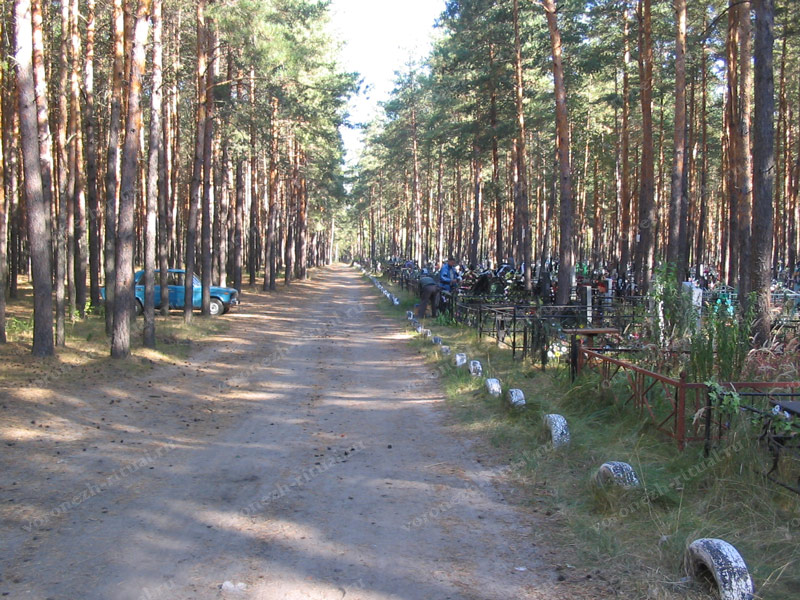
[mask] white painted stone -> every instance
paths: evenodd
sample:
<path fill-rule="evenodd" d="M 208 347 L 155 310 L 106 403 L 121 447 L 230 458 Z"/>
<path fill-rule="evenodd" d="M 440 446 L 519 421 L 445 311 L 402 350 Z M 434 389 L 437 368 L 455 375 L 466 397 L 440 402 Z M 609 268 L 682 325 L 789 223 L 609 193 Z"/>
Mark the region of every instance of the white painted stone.
<path fill-rule="evenodd" d="M 416 330 L 417 333 L 420 334 L 422 333 L 423 329 L 421 325 L 417 325 Z"/>
<path fill-rule="evenodd" d="M 464 353 L 457 353 L 455 356 L 455 363 L 457 367 L 465 366 L 467 363 L 467 355 Z"/>
<path fill-rule="evenodd" d="M 514 407 L 524 407 L 526 404 L 524 394 L 521 389 L 509 389 L 508 394 L 508 400 L 510 404 Z"/>
<path fill-rule="evenodd" d="M 600 487 L 607 483 L 611 483 L 627 489 L 639 487 L 640 482 L 634 470 L 631 465 L 625 462 L 617 461 L 610 461 L 602 464 L 593 478 Z"/>
<path fill-rule="evenodd" d="M 570 443 L 570 433 L 566 419 L 562 415 L 556 414 L 546 414 L 543 418 L 545 425 L 550 431 L 553 446 L 557 447 L 565 445 Z"/>
<path fill-rule="evenodd" d="M 432 339 L 432 343 L 437 345 L 441 345 L 442 343 L 442 338 L 439 336 L 433 336 Z"/>
<path fill-rule="evenodd" d="M 220 587 L 221 590 L 227 592 L 234 592 L 238 593 L 245 592 L 248 588 L 247 584 L 243 582 L 239 582 L 225 581 Z"/>
<path fill-rule="evenodd" d="M 414 313 L 411 311 L 406 311 L 406 313 L 408 320 L 413 320 L 414 318 Z"/>
<path fill-rule="evenodd" d="M 449 355 L 451 354 L 451 350 L 449 346 L 443 345 L 440 348 L 442 355 Z"/>
<path fill-rule="evenodd" d="M 753 600 L 755 592 L 754 585 L 746 564 L 744 560 L 736 548 L 724 540 L 713 538 L 702 538 L 692 542 L 686 550 L 685 559 L 685 564 L 688 575 L 695 579 L 701 579 L 703 575 L 711 574 L 716 584 L 720 600 Z"/>
<path fill-rule="evenodd" d="M 499 380 L 495 378 L 488 378 L 485 383 L 486 383 L 487 392 L 494 397 L 500 397 L 502 393 L 502 389 L 501 384 Z"/>
<path fill-rule="evenodd" d="M 482 366 L 479 360 L 471 360 L 469 364 L 469 368 L 471 375 L 476 376 L 482 376 Z"/>
<path fill-rule="evenodd" d="M 431 337 L 432 333 L 430 329 L 423 329 L 421 333 L 423 336 L 424 337 Z"/>

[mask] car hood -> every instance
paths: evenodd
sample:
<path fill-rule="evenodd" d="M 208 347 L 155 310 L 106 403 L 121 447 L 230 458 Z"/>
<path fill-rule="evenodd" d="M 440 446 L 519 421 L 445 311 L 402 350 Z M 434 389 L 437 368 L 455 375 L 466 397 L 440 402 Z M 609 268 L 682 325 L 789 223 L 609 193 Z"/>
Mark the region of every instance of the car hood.
<path fill-rule="evenodd" d="M 234 288 L 215 286 L 211 286 L 210 289 L 211 294 L 237 295 L 239 291 Z"/>

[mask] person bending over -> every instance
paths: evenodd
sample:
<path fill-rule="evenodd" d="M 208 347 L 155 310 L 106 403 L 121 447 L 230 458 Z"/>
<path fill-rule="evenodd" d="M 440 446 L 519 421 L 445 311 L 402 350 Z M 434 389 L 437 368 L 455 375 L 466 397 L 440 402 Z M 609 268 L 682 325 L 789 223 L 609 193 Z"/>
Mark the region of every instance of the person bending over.
<path fill-rule="evenodd" d="M 440 294 L 441 290 L 438 283 L 429 274 L 424 274 L 419 278 L 420 292 L 420 302 L 418 306 L 417 318 L 421 319 L 425 317 L 427 305 L 430 301 L 432 317 L 436 319 L 440 298 Z"/>

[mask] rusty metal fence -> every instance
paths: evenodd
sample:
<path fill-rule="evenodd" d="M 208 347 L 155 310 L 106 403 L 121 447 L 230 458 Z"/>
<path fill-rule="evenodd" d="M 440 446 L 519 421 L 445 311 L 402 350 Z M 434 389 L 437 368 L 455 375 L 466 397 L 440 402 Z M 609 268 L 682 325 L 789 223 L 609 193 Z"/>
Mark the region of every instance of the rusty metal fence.
<path fill-rule="evenodd" d="M 602 349 L 592 349 L 579 344 L 573 352 L 574 375 L 578 376 L 587 370 L 591 370 L 599 374 L 601 392 L 611 394 L 615 402 L 625 406 L 629 405 L 650 420 L 656 429 L 673 439 L 681 451 L 691 442 L 705 442 L 707 451 L 713 441 L 721 439 L 730 426 L 720 406 L 713 404 L 707 384 L 687 381 L 687 374 L 683 371 L 676 379 L 607 355 Z M 780 397 L 792 397 L 800 395 L 795 389 L 800 387 L 800 381 L 782 382 L 727 382 L 719 384 L 722 388 L 733 390 L 748 397 L 758 396 L 770 400 Z M 748 393 L 743 390 L 751 390 L 756 393 Z"/>

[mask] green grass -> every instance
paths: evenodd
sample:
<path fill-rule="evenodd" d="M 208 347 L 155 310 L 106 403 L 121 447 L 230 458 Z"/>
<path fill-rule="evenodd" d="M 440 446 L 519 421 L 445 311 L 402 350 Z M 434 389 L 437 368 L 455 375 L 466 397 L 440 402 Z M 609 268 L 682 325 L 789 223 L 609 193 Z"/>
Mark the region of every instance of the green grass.
<path fill-rule="evenodd" d="M 551 365 L 545 374 L 529 361 L 513 361 L 510 350 L 497 348 L 493 340 L 479 340 L 474 330 L 427 318 L 425 325 L 454 349 L 482 362 L 485 376 L 499 377 L 505 391 L 510 384 L 525 391 L 527 406 L 524 411 L 509 410 L 503 401 L 488 397 L 481 382 L 443 360 L 431 341 L 415 337 L 409 344 L 425 353 L 431 362 L 440 365 L 441 380 L 457 427 L 485 441 L 501 461 L 515 465 L 526 503 L 557 515 L 565 526 L 561 544 L 572 546 L 584 565 L 616 569 L 633 598 L 708 598 L 701 590 L 675 592 L 673 584 L 685 576 L 682 563 L 685 546 L 699 537 L 719 537 L 735 545 L 747 562 L 756 585 L 758 598 L 786 600 L 800 595 L 800 496 L 766 481 L 761 474 L 770 458 L 756 441 L 757 431 L 743 421 L 731 432 L 717 452 L 706 459 L 701 444 L 692 444 L 683 452 L 631 406 L 622 406 L 609 391 L 602 393 L 599 376 L 588 374 L 571 384 L 566 365 Z M 598 489 L 590 479 L 599 466 L 610 459 L 631 463 L 643 484 L 640 490 Z M 573 443 L 558 451 L 549 447 L 541 416 L 550 412 L 560 413 L 568 419 Z M 400 308 L 379 301 L 382 312 L 404 320 L 406 310 L 413 310 L 414 299 L 396 286 L 389 286 L 401 300 Z"/>

